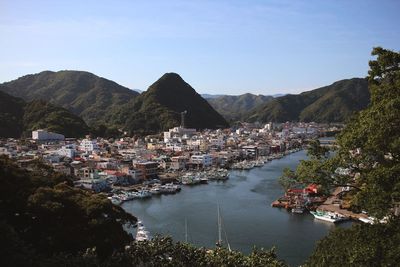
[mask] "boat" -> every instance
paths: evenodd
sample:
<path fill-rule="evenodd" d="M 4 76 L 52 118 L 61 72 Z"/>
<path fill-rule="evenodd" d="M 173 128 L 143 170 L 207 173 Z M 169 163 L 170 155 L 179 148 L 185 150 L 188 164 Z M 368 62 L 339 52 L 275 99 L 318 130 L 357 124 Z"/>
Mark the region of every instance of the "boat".
<path fill-rule="evenodd" d="M 219 248 L 221 248 L 223 244 L 222 235 L 222 218 L 220 214 L 220 208 L 218 204 L 217 210 L 218 226 L 218 239 L 216 243 L 216 247 Z M 231 251 L 231 248 L 227 238 L 226 232 L 224 230 L 228 250 Z"/>
<path fill-rule="evenodd" d="M 373 217 L 369 217 L 365 218 L 366 217 L 360 217 L 359 220 L 364 223 L 374 224 L 375 219 Z"/>
<path fill-rule="evenodd" d="M 366 218 L 364 217 L 360 217 L 359 220 L 364 223 L 374 224 L 379 223 L 387 223 L 388 219 L 388 217 L 387 216 L 380 220 L 377 219 L 377 218 L 370 216 Z"/>
<path fill-rule="evenodd" d="M 334 223 L 346 220 L 348 220 L 348 217 L 335 213 L 331 212 L 321 211 L 310 211 L 311 214 L 317 219 Z"/>
<path fill-rule="evenodd" d="M 123 204 L 122 203 L 123 201 L 119 198 L 114 196 L 109 198 L 111 200 L 112 204 L 117 205 Z"/>
<path fill-rule="evenodd" d="M 158 195 L 162 193 L 161 192 L 160 187 L 156 186 L 155 186 L 150 189 L 150 193 L 154 195 Z"/>
<path fill-rule="evenodd" d="M 137 191 L 137 198 L 142 199 L 149 198 L 153 195 L 152 194 L 150 191 L 142 189 L 142 191 L 141 189 L 138 193 Z"/>
<path fill-rule="evenodd" d="M 174 194 L 182 189 L 179 186 L 172 183 L 168 183 L 170 184 L 166 184 L 160 187 L 160 189 L 161 193 L 170 194 Z"/>
<path fill-rule="evenodd" d="M 291 212 L 294 213 L 300 214 L 304 213 L 305 209 L 305 207 L 303 206 L 296 206 L 292 208 Z"/>
<path fill-rule="evenodd" d="M 195 175 L 191 173 L 187 173 L 187 174 L 181 177 L 181 183 L 184 185 L 196 185 L 201 183 L 201 176 L 198 174 Z"/>
<path fill-rule="evenodd" d="M 147 231 L 146 230 L 143 224 L 139 219 L 137 223 L 138 227 L 135 240 L 138 241 L 144 241 L 149 239 L 149 232 Z"/>

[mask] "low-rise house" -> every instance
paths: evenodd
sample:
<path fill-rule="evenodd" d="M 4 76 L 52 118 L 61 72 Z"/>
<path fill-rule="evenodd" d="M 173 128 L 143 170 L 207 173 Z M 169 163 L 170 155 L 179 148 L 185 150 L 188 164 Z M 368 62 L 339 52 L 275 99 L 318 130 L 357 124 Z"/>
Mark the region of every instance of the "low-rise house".
<path fill-rule="evenodd" d="M 207 154 L 203 154 L 201 155 L 192 155 L 191 158 L 191 162 L 195 164 L 200 164 L 204 167 L 208 167 L 212 166 L 213 162 L 213 159 L 211 155 Z"/>
<path fill-rule="evenodd" d="M 62 146 L 57 152 L 58 155 L 66 157 L 71 158 L 71 159 L 75 157 L 76 153 L 76 149 L 74 144 L 67 144 L 69 145 Z"/>
<path fill-rule="evenodd" d="M 152 179 L 157 178 L 158 172 L 158 162 L 148 161 L 146 162 L 141 162 L 135 163 L 135 168 L 141 170 L 145 179 Z"/>
<path fill-rule="evenodd" d="M 105 179 L 80 179 L 82 180 L 75 181 L 74 184 L 77 187 L 86 189 L 91 190 L 97 193 L 102 192 L 106 192 L 110 190 L 111 189 L 108 183 Z"/>
<path fill-rule="evenodd" d="M 172 170 L 182 170 L 186 169 L 186 165 L 189 160 L 187 157 L 181 156 L 173 156 L 175 157 L 171 157 L 171 161 L 170 168 Z"/>

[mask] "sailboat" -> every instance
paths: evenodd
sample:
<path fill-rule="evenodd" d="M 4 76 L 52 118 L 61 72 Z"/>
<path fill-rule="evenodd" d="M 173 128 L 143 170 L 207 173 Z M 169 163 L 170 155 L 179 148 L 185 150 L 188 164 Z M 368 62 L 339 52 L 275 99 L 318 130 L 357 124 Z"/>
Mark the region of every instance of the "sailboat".
<path fill-rule="evenodd" d="M 185 243 L 188 243 L 188 233 L 187 224 L 187 220 L 185 217 Z"/>
<path fill-rule="evenodd" d="M 216 247 L 219 248 L 221 248 L 223 243 L 222 236 L 222 216 L 221 218 L 219 203 L 217 209 L 218 227 L 218 239 L 216 243 Z M 231 248 L 227 238 L 226 232 L 224 229 L 225 237 L 226 241 L 228 250 L 231 251 Z"/>
<path fill-rule="evenodd" d="M 221 233 L 222 225 L 220 213 L 220 208 L 218 204 L 217 211 L 218 227 L 218 239 L 216 243 L 216 247 L 220 248 L 221 246 L 222 248 L 222 238 Z"/>

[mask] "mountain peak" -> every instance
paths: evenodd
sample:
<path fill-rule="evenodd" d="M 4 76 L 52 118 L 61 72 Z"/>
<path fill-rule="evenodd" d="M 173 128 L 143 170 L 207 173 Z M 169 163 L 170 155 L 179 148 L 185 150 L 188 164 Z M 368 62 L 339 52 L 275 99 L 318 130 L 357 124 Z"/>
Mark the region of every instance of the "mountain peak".
<path fill-rule="evenodd" d="M 168 79 L 179 79 L 183 81 L 182 77 L 178 74 L 173 72 L 168 72 L 170 73 L 165 73 L 160 79 L 160 80 L 163 79 L 163 80 Z"/>
<path fill-rule="evenodd" d="M 169 95 L 174 95 L 180 94 L 189 95 L 193 95 L 197 94 L 195 90 L 187 83 L 183 79 L 179 74 L 175 73 L 166 73 L 161 77 L 149 87 L 148 91 L 158 96 L 159 100 L 161 101 L 166 98 L 169 98 Z"/>
<path fill-rule="evenodd" d="M 126 128 L 131 131 L 141 128 L 153 132 L 157 132 L 171 128 L 180 124 L 180 112 L 187 111 L 185 118 L 186 123 L 188 127 L 200 129 L 209 128 L 221 128 L 228 127 L 228 124 L 224 118 L 211 107 L 209 103 L 205 100 L 187 83 L 177 73 L 166 73 L 154 83 L 150 86 L 148 90 L 141 94 L 136 100 L 133 107 L 134 113 L 130 114 L 126 121 Z"/>

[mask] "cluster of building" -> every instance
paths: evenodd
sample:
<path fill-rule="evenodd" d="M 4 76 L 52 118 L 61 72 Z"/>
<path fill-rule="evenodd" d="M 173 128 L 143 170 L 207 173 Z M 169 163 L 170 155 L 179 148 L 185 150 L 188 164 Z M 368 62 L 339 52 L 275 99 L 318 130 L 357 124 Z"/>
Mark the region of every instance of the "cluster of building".
<path fill-rule="evenodd" d="M 55 171 L 74 177 L 76 186 L 86 188 L 96 192 L 107 191 L 114 187 L 127 187 L 148 182 L 156 179 L 163 183 L 179 181 L 178 177 L 189 171 L 202 171 L 214 168 L 229 168 L 235 163 L 246 160 L 255 160 L 260 157 L 272 155 L 301 147 L 307 139 L 314 138 L 334 129 L 327 125 L 312 123 L 296 123 L 274 124 L 270 123 L 261 126 L 244 123 L 239 127 L 228 129 L 198 131 L 181 127 L 176 127 L 162 134 L 143 137 L 126 137 L 119 139 L 92 138 L 88 136 L 84 139 L 66 138 L 62 135 L 41 130 L 33 131 L 31 139 L 18 140 L 14 139 L 4 139 L 0 141 L 0 155 L 6 155 L 16 160 L 20 166 L 29 169 L 31 164 L 39 159 L 52 166 Z"/>

